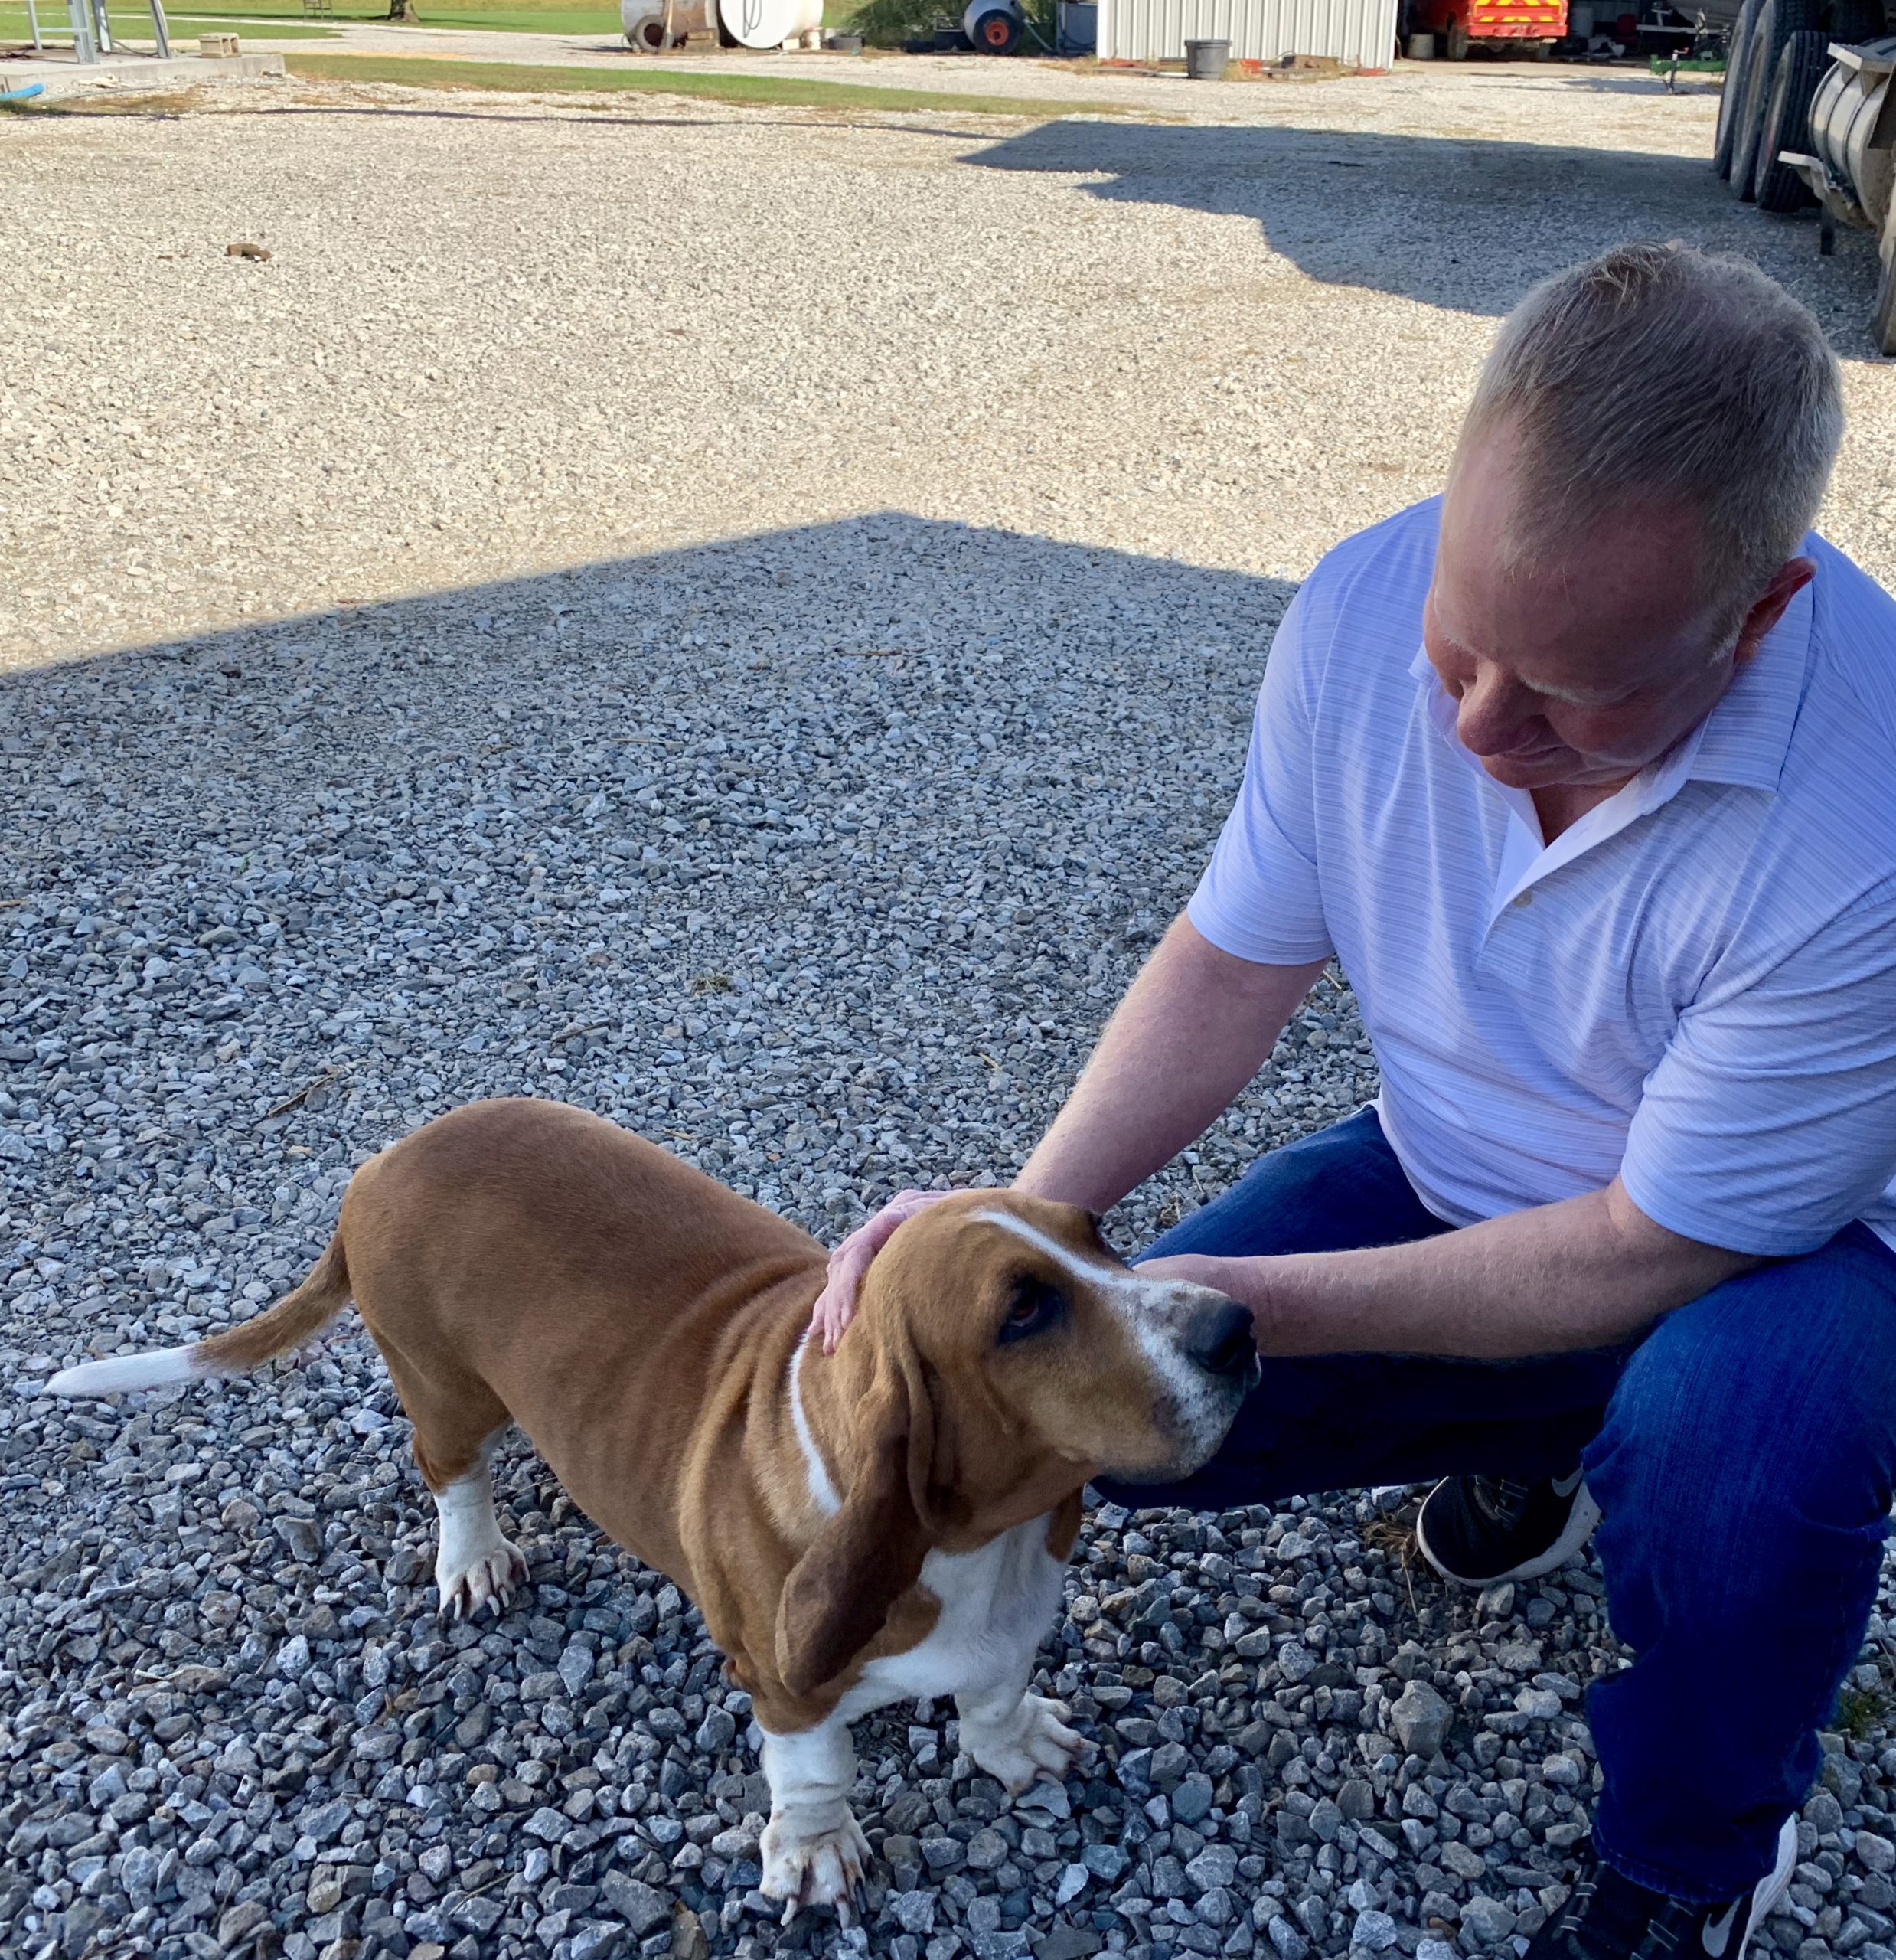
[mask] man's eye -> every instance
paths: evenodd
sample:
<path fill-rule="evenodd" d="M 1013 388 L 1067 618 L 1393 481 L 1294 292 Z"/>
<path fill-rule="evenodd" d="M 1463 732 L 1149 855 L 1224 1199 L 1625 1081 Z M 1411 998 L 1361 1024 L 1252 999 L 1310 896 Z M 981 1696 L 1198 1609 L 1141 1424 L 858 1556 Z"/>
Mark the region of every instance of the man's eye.
<path fill-rule="evenodd" d="M 1039 1279 L 1024 1278 L 1017 1282 L 997 1338 L 1003 1344 L 1042 1333 L 1056 1324 L 1065 1311 L 1066 1302 L 1058 1289 Z"/>

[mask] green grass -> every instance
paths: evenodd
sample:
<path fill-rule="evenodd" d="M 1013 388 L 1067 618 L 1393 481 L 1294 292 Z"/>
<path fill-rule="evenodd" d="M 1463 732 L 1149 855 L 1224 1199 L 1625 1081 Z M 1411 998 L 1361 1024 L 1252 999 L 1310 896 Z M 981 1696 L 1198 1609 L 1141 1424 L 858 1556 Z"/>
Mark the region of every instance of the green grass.
<path fill-rule="evenodd" d="M 1070 114 L 1103 115 L 1114 113 L 1098 103 L 945 93 L 783 77 L 693 72 L 682 60 L 628 69 L 550 66 L 400 56 L 337 54 L 287 55 L 289 72 L 306 78 L 391 83 L 446 90 L 483 90 L 527 92 L 643 93 L 697 98 L 743 105 L 812 106 L 889 111 L 925 111 L 1047 118 Z"/>
<path fill-rule="evenodd" d="M 391 25 L 595 35 L 617 42 L 622 34 L 620 15 L 616 5 L 574 5 L 560 0 L 415 0 L 416 21 Z M 224 26 L 258 41 L 295 37 L 329 38 L 321 16 L 305 18 L 300 0 L 197 0 L 188 15 L 172 16 L 176 39 Z M 384 21 L 388 0 L 334 0 L 334 19 L 341 21 Z M 24 7 L 11 0 L 0 8 L 0 41 L 28 38 Z M 129 6 L 122 15 L 129 24 L 126 37 L 134 41 L 149 38 L 149 12 Z M 836 27 L 854 11 L 860 0 L 827 0 L 825 24 Z M 64 0 L 47 0 L 41 10 L 42 28 L 65 21 Z M 111 16 L 116 31 L 121 11 L 115 6 Z M 950 11 L 948 0 L 935 10 Z"/>
<path fill-rule="evenodd" d="M 1851 1682 L 1840 1690 L 1833 1726 L 1850 1740 L 1862 1740 L 1886 1723 L 1891 1712 L 1891 1697 L 1884 1687 L 1864 1688 Z"/>
<path fill-rule="evenodd" d="M 493 31 L 619 34 L 618 10 L 612 5 L 537 5 L 535 0 L 505 0 L 491 8 L 477 0 L 453 0 L 439 7 L 418 0 L 416 24 L 426 27 L 479 28 Z M 241 34 L 245 22 L 258 18 L 299 22 L 304 18 L 300 0 L 199 0 L 193 15 L 237 24 Z M 334 0 L 334 18 L 340 21 L 384 21 L 387 12 L 387 0 Z M 320 25 L 321 17 L 314 17 L 310 24 Z"/>
<path fill-rule="evenodd" d="M 166 16 L 174 47 L 194 53 L 197 38 L 201 33 L 230 31 L 227 19 L 214 15 L 175 13 L 167 8 Z M 147 8 L 114 6 L 108 15 L 116 41 L 143 48 L 153 44 L 152 17 Z M 331 31 L 313 21 L 305 28 L 285 22 L 262 25 L 246 24 L 237 30 L 243 41 L 290 38 L 305 34 L 318 38 L 333 38 Z M 38 8 L 41 30 L 52 46 L 63 45 L 70 38 L 69 15 L 60 0 L 47 0 Z M 31 31 L 24 7 L 0 7 L 0 44 L 31 44 Z"/>

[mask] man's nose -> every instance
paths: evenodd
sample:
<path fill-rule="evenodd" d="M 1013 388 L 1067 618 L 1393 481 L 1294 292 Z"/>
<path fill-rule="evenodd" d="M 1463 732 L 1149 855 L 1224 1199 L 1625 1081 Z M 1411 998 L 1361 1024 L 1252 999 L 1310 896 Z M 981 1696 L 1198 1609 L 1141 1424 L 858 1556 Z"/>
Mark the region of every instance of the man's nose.
<path fill-rule="evenodd" d="M 1464 746 L 1476 755 L 1500 754 L 1517 746 L 1532 716 L 1529 694 L 1511 677 L 1490 668 L 1482 669 L 1460 697 L 1457 707 L 1457 735 Z"/>

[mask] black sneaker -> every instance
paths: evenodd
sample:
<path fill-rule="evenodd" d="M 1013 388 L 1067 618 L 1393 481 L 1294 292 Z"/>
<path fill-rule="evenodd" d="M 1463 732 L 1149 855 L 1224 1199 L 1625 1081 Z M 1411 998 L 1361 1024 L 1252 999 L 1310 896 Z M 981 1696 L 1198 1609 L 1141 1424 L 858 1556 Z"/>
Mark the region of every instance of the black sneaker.
<path fill-rule="evenodd" d="M 1781 1828 L 1774 1869 L 1748 1894 L 1712 1905 L 1684 1901 L 1644 1888 L 1597 1861 L 1582 1867 L 1567 1904 L 1532 1938 L 1525 1960 L 1744 1960 L 1752 1936 L 1774 1908 L 1790 1883 L 1798 1855 L 1796 1819 L 1792 1817 Z"/>
<path fill-rule="evenodd" d="M 1578 1468 L 1568 1477 L 1525 1481 L 1467 1476 L 1445 1478 L 1423 1502 L 1415 1526 L 1418 1547 L 1430 1564 L 1445 1579 L 1465 1586 L 1485 1587 L 1500 1581 L 1535 1579 L 1558 1568 L 1584 1544 L 1601 1516 Z"/>

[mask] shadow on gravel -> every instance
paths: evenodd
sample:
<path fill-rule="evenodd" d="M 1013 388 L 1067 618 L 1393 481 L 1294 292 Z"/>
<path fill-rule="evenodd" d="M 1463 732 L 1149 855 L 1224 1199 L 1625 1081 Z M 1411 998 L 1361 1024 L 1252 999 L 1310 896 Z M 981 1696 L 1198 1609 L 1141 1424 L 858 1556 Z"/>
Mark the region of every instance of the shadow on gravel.
<path fill-rule="evenodd" d="M 449 1106 L 528 1089 L 583 1101 L 645 1129 L 821 1231 L 916 1175 L 1004 1174 L 1056 1105 L 1114 998 L 1199 872 L 1241 769 L 1251 695 L 1287 583 L 893 513 L 304 617 L 0 678 L 0 768 L 9 829 L 0 920 L 0 1204 L 15 1240 L 113 1265 L 119 1278 L 89 1310 L 64 1284 L 0 1316 L 0 1348 L 74 1352 L 165 1301 L 219 1319 L 301 1269 L 335 1194 L 321 1176 Z"/>
<path fill-rule="evenodd" d="M 1043 123 L 971 155 L 979 167 L 1105 179 L 1072 187 L 1076 194 L 1255 219 L 1271 248 L 1322 283 L 1387 292 L 1451 310 L 1500 316 L 1540 277 L 1630 237 L 1673 237 L 1751 257 L 1813 308 L 1842 355 L 1874 358 L 1866 329 L 1878 267 L 1868 234 L 1844 236 L 1835 259 L 1817 258 L 1815 226 L 1800 217 L 1772 218 L 1734 200 L 1704 160 L 1654 154 L 1461 138 L 1343 133 L 1287 127 L 1156 126 L 1072 119 Z"/>

